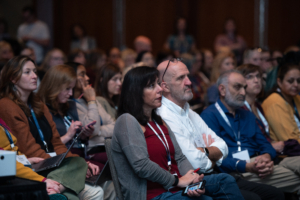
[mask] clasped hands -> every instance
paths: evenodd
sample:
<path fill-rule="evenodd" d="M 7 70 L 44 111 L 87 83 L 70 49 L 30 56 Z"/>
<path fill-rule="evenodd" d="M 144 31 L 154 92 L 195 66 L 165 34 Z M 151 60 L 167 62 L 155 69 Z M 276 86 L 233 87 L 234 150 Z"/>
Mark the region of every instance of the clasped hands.
<path fill-rule="evenodd" d="M 264 178 L 272 173 L 274 169 L 274 164 L 272 160 L 271 159 L 270 155 L 266 153 L 266 154 L 261 155 L 256 157 L 254 161 L 255 162 L 247 163 L 246 166 L 246 168 L 249 168 L 245 170 L 258 174 L 259 177 L 263 179 Z"/>

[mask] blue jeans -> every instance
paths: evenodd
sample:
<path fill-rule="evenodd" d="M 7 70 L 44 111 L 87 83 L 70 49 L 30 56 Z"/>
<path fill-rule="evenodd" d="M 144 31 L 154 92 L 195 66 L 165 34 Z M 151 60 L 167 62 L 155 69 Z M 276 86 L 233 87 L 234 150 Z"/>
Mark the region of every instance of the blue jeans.
<path fill-rule="evenodd" d="M 213 200 L 212 198 L 205 195 L 201 195 L 200 197 L 196 197 L 182 196 L 182 191 L 181 191 L 174 193 L 168 192 L 162 193 L 164 194 L 159 195 L 152 199 L 150 200 L 193 200 L 191 199 L 200 200 Z"/>
<path fill-rule="evenodd" d="M 172 199 L 187 200 L 193 199 L 202 200 L 209 200 L 213 198 L 215 200 L 244 200 L 244 199 L 236 183 L 236 179 L 229 175 L 224 173 L 219 173 L 221 174 L 215 174 L 206 176 L 205 175 L 203 180 L 207 181 L 206 182 L 205 189 L 205 195 L 203 195 L 199 197 L 194 197 L 194 198 L 186 196 L 181 196 L 182 191 L 176 192 L 178 193 L 173 194 L 170 192 L 166 192 L 152 199 L 153 200 L 174 200 Z"/>

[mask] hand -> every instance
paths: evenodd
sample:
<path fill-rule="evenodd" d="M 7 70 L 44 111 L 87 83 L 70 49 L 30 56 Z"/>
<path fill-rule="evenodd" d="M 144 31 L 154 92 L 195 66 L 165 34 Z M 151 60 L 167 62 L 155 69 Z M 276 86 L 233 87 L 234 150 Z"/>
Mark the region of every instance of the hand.
<path fill-rule="evenodd" d="M 276 151 L 276 152 L 280 153 L 283 152 L 284 148 L 284 146 L 285 146 L 283 141 L 278 141 L 280 142 L 275 142 L 271 143 L 273 147 Z"/>
<path fill-rule="evenodd" d="M 189 170 L 185 175 L 180 178 L 179 179 L 178 185 L 176 186 L 183 188 L 191 184 L 191 182 L 192 184 L 194 180 L 198 180 L 199 178 L 199 174 L 195 173 L 194 174 L 194 170 Z"/>
<path fill-rule="evenodd" d="M 52 194 L 60 193 L 60 188 L 59 190 L 60 183 L 59 183 L 55 181 L 50 179 L 46 179 L 45 182 L 46 182 L 46 186 L 47 192 L 49 195 Z"/>
<path fill-rule="evenodd" d="M 67 135 L 69 140 L 71 140 L 74 136 L 77 130 L 78 128 L 79 130 L 82 126 L 82 123 L 79 121 L 74 121 L 72 120 L 71 124 L 66 134 Z"/>
<path fill-rule="evenodd" d="M 82 87 L 83 93 L 83 95 L 87 102 L 91 101 L 95 101 L 96 100 L 96 96 L 95 91 L 91 86 L 92 85 L 87 85 L 84 80 L 83 78 L 80 78 L 78 79 Z"/>
<path fill-rule="evenodd" d="M 256 157 L 255 161 L 254 161 L 257 166 L 257 164 L 261 165 L 260 164 L 262 165 L 267 163 L 272 162 L 270 155 L 268 153 L 264 153 L 266 154 L 263 154 L 259 156 Z"/>
<path fill-rule="evenodd" d="M 86 178 L 88 178 L 94 175 L 98 175 L 100 171 L 100 170 L 98 166 L 93 164 L 88 161 L 87 162 L 88 166 L 87 175 L 86 173 Z"/>
<path fill-rule="evenodd" d="M 187 194 L 188 196 L 192 197 L 196 196 L 198 197 L 205 193 L 205 189 L 202 190 L 198 189 L 196 190 L 192 190 L 194 191 L 189 190 Z M 194 179 L 193 183 L 197 183 L 203 180 L 204 175 L 202 173 L 198 178 Z"/>
<path fill-rule="evenodd" d="M 41 161 L 45 159 L 37 157 L 31 157 L 33 158 L 28 158 L 28 160 L 31 164 L 35 164 L 40 162 Z"/>
<path fill-rule="evenodd" d="M 270 162 L 266 164 L 265 164 L 264 168 L 258 170 L 259 176 L 260 177 L 263 179 L 264 178 L 272 173 L 274 168 L 274 164 L 272 160 L 271 162 Z"/>
<path fill-rule="evenodd" d="M 81 138 L 83 139 L 88 138 L 92 135 L 95 129 L 93 125 L 89 125 L 91 126 L 85 126 L 83 133 L 81 136 L 83 136 Z"/>
<path fill-rule="evenodd" d="M 205 147 L 209 147 L 213 142 L 214 144 L 214 139 L 212 139 L 211 135 L 208 135 L 208 140 L 205 133 L 203 133 L 202 136 L 205 143 Z"/>

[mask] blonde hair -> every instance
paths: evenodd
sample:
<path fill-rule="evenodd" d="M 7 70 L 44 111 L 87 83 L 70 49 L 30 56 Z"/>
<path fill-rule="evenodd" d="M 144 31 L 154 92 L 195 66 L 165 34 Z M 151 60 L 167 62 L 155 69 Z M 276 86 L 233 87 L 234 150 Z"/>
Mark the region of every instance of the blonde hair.
<path fill-rule="evenodd" d="M 235 62 L 235 59 L 234 54 L 230 52 L 231 53 L 220 53 L 215 57 L 213 62 L 212 64 L 212 68 L 211 79 L 210 77 L 211 81 L 212 84 L 216 83 L 221 73 L 220 74 L 220 69 L 222 65 L 222 64 L 226 58 L 231 57 Z M 236 66 L 236 61 L 235 64 Z"/>
<path fill-rule="evenodd" d="M 43 78 L 39 87 L 38 94 L 37 92 L 38 95 L 44 103 L 49 105 L 50 107 L 50 111 L 55 114 L 57 114 L 60 110 L 63 114 L 64 113 L 68 110 L 68 103 L 60 105 L 58 101 L 57 97 L 61 91 L 65 89 L 72 81 L 76 80 L 76 74 L 75 70 L 71 67 L 67 65 L 58 65 L 49 69 L 48 71 Z"/>

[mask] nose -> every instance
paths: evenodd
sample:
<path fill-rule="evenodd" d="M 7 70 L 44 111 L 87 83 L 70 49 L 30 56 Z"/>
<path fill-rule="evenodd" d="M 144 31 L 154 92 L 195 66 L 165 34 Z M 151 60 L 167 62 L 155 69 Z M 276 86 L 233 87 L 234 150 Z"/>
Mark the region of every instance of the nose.
<path fill-rule="evenodd" d="M 189 76 L 186 76 L 185 81 L 185 85 L 190 85 L 188 86 L 192 85 L 192 84 L 189 78 L 187 77 Z"/>
<path fill-rule="evenodd" d="M 118 86 L 122 85 L 122 84 L 121 80 L 117 80 L 117 84 Z"/>
<path fill-rule="evenodd" d="M 32 72 L 32 78 L 36 79 L 37 78 L 37 74 L 33 71 Z"/>
<path fill-rule="evenodd" d="M 88 81 L 90 80 L 88 76 L 86 74 L 85 76 L 85 80 Z"/>
<path fill-rule="evenodd" d="M 162 89 L 158 83 L 157 85 L 157 93 L 161 93 L 162 91 Z"/>
<path fill-rule="evenodd" d="M 245 88 L 242 88 L 240 91 L 241 96 L 242 95 L 246 95 L 246 91 Z"/>
<path fill-rule="evenodd" d="M 71 88 L 68 93 L 71 97 L 73 94 L 73 90 Z"/>

